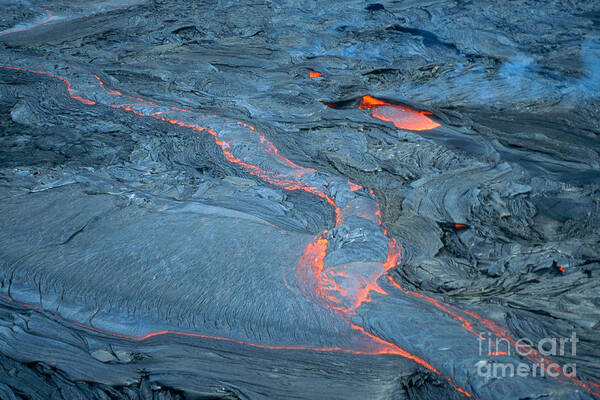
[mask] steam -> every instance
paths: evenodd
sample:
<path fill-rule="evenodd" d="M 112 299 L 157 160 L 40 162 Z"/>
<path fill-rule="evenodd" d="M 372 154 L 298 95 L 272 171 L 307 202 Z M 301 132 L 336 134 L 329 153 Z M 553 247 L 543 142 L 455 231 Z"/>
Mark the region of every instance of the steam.
<path fill-rule="evenodd" d="M 585 70 L 585 76 L 577 80 L 574 85 L 582 97 L 587 98 L 596 98 L 599 96 L 600 86 L 600 37 L 595 37 L 591 38 L 587 38 L 582 44 L 580 54 Z"/>
<path fill-rule="evenodd" d="M 497 67 L 488 62 L 479 60 L 472 63 L 457 62 L 452 68 L 435 79 L 414 86 L 408 82 L 400 89 L 405 97 L 431 104 L 450 102 L 454 105 L 477 106 L 506 106 L 521 103 L 559 103 L 566 102 L 575 103 L 582 100 L 598 99 L 600 93 L 600 37 L 587 37 L 581 43 L 578 58 L 573 60 L 573 68 L 561 71 L 548 65 L 544 65 L 533 57 L 525 54 L 517 54 Z M 390 88 L 389 95 L 398 95 L 398 88 Z"/>

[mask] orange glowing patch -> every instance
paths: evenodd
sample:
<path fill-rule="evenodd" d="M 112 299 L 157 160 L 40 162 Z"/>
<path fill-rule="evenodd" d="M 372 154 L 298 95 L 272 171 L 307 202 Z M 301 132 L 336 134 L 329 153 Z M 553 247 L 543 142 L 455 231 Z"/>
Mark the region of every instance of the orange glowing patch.
<path fill-rule="evenodd" d="M 369 95 L 362 96 L 362 101 L 358 108 L 371 110 L 371 116 L 384 121 L 392 122 L 397 128 L 416 131 L 430 130 L 442 126 L 426 116 L 432 113 L 425 111 L 416 111 L 404 106 L 390 103 L 373 97 Z"/>
<path fill-rule="evenodd" d="M 309 73 L 309 77 L 312 78 L 317 78 L 322 76 L 322 73 L 321 72 L 311 71 Z"/>
<path fill-rule="evenodd" d="M 351 191 L 354 191 L 362 189 L 362 186 L 354 183 L 350 181 L 348 181 L 348 184 Z"/>
<path fill-rule="evenodd" d="M 369 95 L 364 95 L 366 96 L 363 96 L 361 104 L 357 107 L 360 109 L 370 109 L 376 106 L 387 105 L 393 106 L 392 104 L 379 99 L 373 97 Z"/>
<path fill-rule="evenodd" d="M 561 266 L 558 267 L 558 268 L 561 273 L 564 273 L 565 272 L 565 268 Z"/>
<path fill-rule="evenodd" d="M 470 398 L 471 396 L 472 398 L 472 395 L 463 389 L 459 387 L 456 387 L 457 391 L 461 393 Z"/>

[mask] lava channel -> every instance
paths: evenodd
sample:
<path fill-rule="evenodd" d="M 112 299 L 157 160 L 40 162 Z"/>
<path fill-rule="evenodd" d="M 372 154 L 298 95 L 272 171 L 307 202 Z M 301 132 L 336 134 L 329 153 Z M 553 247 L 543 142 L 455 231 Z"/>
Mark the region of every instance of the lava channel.
<path fill-rule="evenodd" d="M 190 115 L 191 111 L 175 107 L 167 107 L 133 96 L 127 96 L 116 90 L 108 89 L 102 80 L 95 76 L 103 94 L 128 101 L 124 104 L 99 102 L 93 94 L 83 98 L 78 91 L 74 90 L 68 80 L 51 73 L 18 67 L 0 66 L 5 69 L 44 75 L 61 81 L 65 84 L 69 97 L 89 106 L 103 105 L 144 117 L 152 118 L 185 128 L 210 134 L 221 148 L 227 161 L 238 165 L 247 172 L 286 190 L 303 190 L 326 200 L 336 211 L 335 229 L 345 227 L 351 218 L 375 225 L 385 236 L 387 232 L 381 227 L 380 208 L 373 194 L 346 180 L 334 178 L 321 182 L 323 174 L 317 174 L 315 170 L 303 167 L 280 155 L 276 147 L 263 135 L 259 133 L 249 124 L 239 121 L 233 124 L 246 130 L 248 138 L 258 150 L 270 155 L 270 165 L 274 169 L 266 169 L 235 155 L 231 142 L 221 136 L 229 134 L 175 118 L 177 114 Z M 391 238 L 387 239 L 387 257 L 384 262 L 364 261 L 356 264 L 326 265 L 325 261 L 330 243 L 326 231 L 317 236 L 306 248 L 298 263 L 297 276 L 314 287 L 314 295 L 323 300 L 327 306 L 344 319 L 352 329 L 363 334 L 367 340 L 375 344 L 373 351 L 358 351 L 353 349 L 266 345 L 244 342 L 235 339 L 169 330 L 153 332 L 140 337 L 132 337 L 113 332 L 104 331 L 76 322 L 70 321 L 74 325 L 103 334 L 134 340 L 143 340 L 158 335 L 171 334 L 229 341 L 267 349 L 313 350 L 320 351 L 344 351 L 359 354 L 395 354 L 409 359 L 440 376 L 439 371 L 428 362 L 415 355 L 353 323 L 349 319 L 362 304 L 371 301 L 370 295 L 374 292 L 383 295 L 388 294 L 377 281 L 398 264 L 402 248 Z M 475 321 L 491 330 L 500 337 L 507 337 L 506 330 L 471 312 L 459 310 L 420 293 L 405 290 L 398 284 L 394 282 L 405 294 L 422 299 L 459 322 L 464 329 L 478 336 L 471 323 Z M 398 107 L 366 95 L 360 108 L 373 110 L 379 113 L 378 107 Z M 371 203 L 371 215 L 363 215 L 365 208 L 355 206 Z M 591 386 L 579 381 L 572 382 L 594 394 Z M 468 397 L 472 395 L 456 385 L 450 378 L 446 378 L 461 393 Z M 327 187 L 337 185 L 332 192 Z M 10 301 L 15 301 L 7 296 L 1 296 Z M 32 308 L 39 307 L 20 303 Z M 169 118 L 161 116 L 168 113 Z"/>

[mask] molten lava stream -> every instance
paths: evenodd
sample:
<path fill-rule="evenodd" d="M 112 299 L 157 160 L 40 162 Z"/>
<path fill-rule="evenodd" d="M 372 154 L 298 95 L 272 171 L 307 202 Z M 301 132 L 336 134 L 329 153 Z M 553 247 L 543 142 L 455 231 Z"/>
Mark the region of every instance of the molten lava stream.
<path fill-rule="evenodd" d="M 348 294 L 324 269 L 324 259 L 327 249 L 327 240 L 322 233 L 308 245 L 299 263 L 303 262 L 309 265 L 317 281 L 315 291 L 320 297 L 325 299 L 328 306 L 344 319 L 351 328 L 361 333 L 375 343 L 373 350 L 366 351 L 335 348 L 319 348 L 307 346 L 273 346 L 244 342 L 229 338 L 215 337 L 192 333 L 173 331 L 164 331 L 152 333 L 140 338 L 129 338 L 135 340 L 141 340 L 161 334 L 172 334 L 230 341 L 268 349 L 298 349 L 322 351 L 343 351 L 358 354 L 395 354 L 412 360 L 439 375 L 439 371 L 422 359 L 348 321 L 347 317 L 355 312 L 361 304 L 370 301 L 369 295 L 372 291 L 387 295 L 377 282 L 379 278 L 397 265 L 401 249 L 392 238 L 388 242 L 389 253 L 380 273 L 376 273 L 366 285 L 352 294 L 354 301 L 350 306 L 338 306 L 339 298 L 335 296 Z M 117 108 L 145 117 L 150 117 L 182 127 L 189 128 L 199 132 L 207 132 L 215 138 L 215 142 L 221 147 L 227 161 L 240 165 L 247 172 L 286 190 L 302 190 L 324 199 L 335 209 L 337 227 L 343 222 L 343 211 L 328 194 L 316 187 L 304 184 L 298 179 L 316 170 L 305 168 L 280 155 L 277 148 L 263 135 L 255 131 L 254 127 L 241 121 L 236 122 L 249 130 L 251 134 L 259 135 L 260 142 L 265 145 L 263 150 L 269 153 L 283 165 L 291 169 L 291 176 L 284 176 L 261 169 L 238 158 L 230 151 L 230 144 L 219 139 L 219 134 L 212 129 L 161 116 L 164 111 L 147 115 L 136 111 L 130 106 L 109 104 L 110 107 Z M 424 115 L 429 112 L 418 112 L 403 106 L 393 104 L 365 95 L 359 109 L 371 109 L 373 117 L 391 121 L 399 128 L 413 130 L 425 130 L 441 126 Z M 473 329 L 471 322 L 451 309 L 460 310 L 421 293 L 406 290 L 390 277 L 393 284 L 409 295 L 426 301 L 461 323 L 464 329 L 481 339 L 480 334 Z M 99 77 L 95 76 L 101 86 L 109 94 L 136 100 L 150 106 L 158 106 L 157 104 L 138 97 L 124 95 L 118 91 L 106 89 L 104 83 Z M 71 94 L 71 85 L 64 79 L 52 74 L 47 75 L 65 81 L 70 97 L 89 105 L 95 102 Z M 464 313 L 475 318 L 495 333 L 501 331 L 492 326 L 490 322 L 464 310 Z M 471 394 L 456 385 L 450 378 L 446 378 L 459 392 L 471 398 Z M 594 393 L 590 386 L 577 380 L 570 380 L 589 391 Z M 376 202 L 377 224 L 381 226 L 380 204 Z M 360 189 L 358 185 L 348 182 L 349 190 L 353 192 Z M 170 110 L 191 111 L 170 106 Z M 40 74 L 46 74 L 39 71 L 29 71 Z"/>
<path fill-rule="evenodd" d="M 308 245 L 300 261 L 308 264 L 312 275 L 318 277 L 315 289 L 319 297 L 324 298 L 331 309 L 344 318 L 352 329 L 364 335 L 372 344 L 372 350 L 345 349 L 336 347 L 288 346 L 265 345 L 246 342 L 230 338 L 211 336 L 188 332 L 167 330 L 155 332 L 139 337 L 132 337 L 113 332 L 104 331 L 76 322 L 68 321 L 74 325 L 99 333 L 132 340 L 144 340 L 154 336 L 169 334 L 227 341 L 268 349 L 275 349 L 327 351 L 340 351 L 358 354 L 395 354 L 412 360 L 439 375 L 439 371 L 426 361 L 377 336 L 350 322 L 347 317 L 352 315 L 360 305 L 370 300 L 369 295 L 372 291 L 387 294 L 377 283 L 378 278 L 396 266 L 401 251 L 392 238 L 388 244 L 388 259 L 369 279 L 369 284 L 352 294 L 355 301 L 346 306 L 340 307 L 335 293 L 343 296 L 346 289 L 340 286 L 335 280 L 336 275 L 343 276 L 344 271 L 326 270 L 323 261 L 327 251 L 327 240 L 323 232 Z M 336 214 L 336 226 L 343 222 L 341 209 L 329 195 L 317 187 L 306 185 L 300 178 L 305 175 L 315 171 L 298 165 L 279 154 L 275 146 L 262 135 L 258 133 L 249 125 L 245 126 L 250 134 L 257 135 L 264 151 L 270 154 L 280 164 L 291 170 L 291 176 L 286 176 L 259 168 L 238 158 L 232 153 L 230 144 L 219 137 L 219 133 L 211 129 L 165 116 L 171 111 L 191 112 L 177 107 L 161 107 L 155 103 L 138 97 L 124 95 L 119 91 L 107 89 L 100 78 L 96 77 L 106 94 L 138 101 L 141 106 L 161 108 L 148 114 L 134 109 L 137 105 L 109 104 L 104 105 L 143 117 L 148 117 L 200 132 L 205 132 L 211 135 L 222 149 L 226 159 L 241 166 L 246 171 L 286 190 L 303 190 L 321 197 L 334 207 Z M 461 323 L 466 330 L 478 336 L 469 321 L 459 314 L 456 307 L 448 305 L 428 296 L 415 292 L 407 291 L 394 282 L 404 293 L 423 299 Z M 87 105 L 95 105 L 95 101 L 78 95 L 67 80 L 51 73 L 17 67 L 0 66 L 5 69 L 32 73 L 57 79 L 65 83 L 68 95 L 73 99 Z M 498 335 L 504 335 L 503 331 L 496 325 L 475 314 L 464 311 L 491 330 L 496 330 Z M 362 108 L 370 108 L 389 105 L 368 98 L 370 105 Z M 360 190 L 359 186 L 348 182 L 348 192 L 354 192 Z M 590 385 L 578 381 L 574 383 L 593 393 Z M 375 221 L 381 226 L 379 206 L 377 202 Z M 470 397 L 471 395 L 453 383 L 458 391 Z M 21 303 L 21 306 L 38 309 L 40 307 Z M 15 301 L 7 296 L 3 296 L 6 300 Z"/>
<path fill-rule="evenodd" d="M 319 296 L 326 298 L 330 307 L 347 321 L 350 327 L 371 340 L 375 345 L 372 351 L 364 351 L 334 347 L 288 346 L 264 345 L 242 341 L 230 338 L 205 335 L 190 332 L 163 330 L 138 337 L 134 337 L 97 329 L 74 321 L 68 321 L 52 312 L 54 316 L 75 325 L 98 333 L 131 340 L 142 341 L 155 336 L 168 334 L 227 341 L 265 349 L 284 350 L 340 351 L 358 354 L 394 354 L 410 359 L 433 372 L 439 375 L 439 371 L 422 359 L 348 321 L 345 316 L 352 315 L 361 304 L 370 301 L 369 295 L 372 291 L 388 294 L 376 283 L 381 274 L 374 275 L 371 283 L 355 293 L 355 300 L 349 307 L 340 307 L 336 305 L 339 299 L 335 297 L 335 292 L 344 295 L 345 290 L 333 278 L 336 273 L 339 277 L 344 271 L 324 271 L 323 261 L 327 250 L 327 240 L 324 236 L 325 232 L 316 237 L 306 248 L 300 261 L 310 266 L 312 274 L 320 277 L 316 290 Z M 229 149 L 229 144 L 219 139 L 218 133 L 211 129 L 162 116 L 177 111 L 191 113 L 190 110 L 174 107 L 147 114 L 134 110 L 136 103 L 128 104 L 107 104 L 105 105 L 144 117 L 150 117 L 176 125 L 211 134 L 222 149 L 227 160 L 238 165 L 248 172 L 286 190 L 302 190 L 325 199 L 336 211 L 336 226 L 342 223 L 342 211 L 330 196 L 316 187 L 305 185 L 298 181 L 301 176 L 316 171 L 299 166 L 279 154 L 277 148 L 259 133 L 262 142 L 267 143 L 265 150 L 295 171 L 293 180 L 259 168 L 235 157 Z M 428 130 L 437 128 L 441 125 L 426 116 L 432 114 L 425 111 L 416 111 L 404 106 L 393 104 L 367 95 L 362 97 L 362 102 L 357 108 L 370 110 L 373 117 L 384 121 L 391 122 L 398 128 L 416 131 Z M 489 329 L 499 337 L 506 338 L 514 346 L 516 341 L 509 336 L 506 329 L 472 312 L 464 311 L 426 295 L 404 289 L 388 275 L 393 285 L 406 294 L 422 299 L 462 323 L 463 328 L 476 336 L 481 337 L 472 327 L 472 323 L 458 313 L 463 313 Z M 95 105 L 94 101 L 76 94 L 68 80 L 53 74 L 35 70 L 0 65 L 0 68 L 43 75 L 65 82 L 67 93 L 71 98 L 87 105 Z M 394 240 L 390 238 L 388 259 L 382 266 L 383 273 L 387 273 L 398 262 L 399 252 Z M 46 16 L 43 20 L 31 26 L 1 32 L 0 36 L 30 30 L 50 22 L 54 18 L 49 10 L 45 10 Z M 567 377 L 570 381 L 599 397 L 600 385 L 593 382 L 585 383 L 573 378 Z M 121 97 L 143 103 L 148 106 L 159 107 L 158 104 L 133 96 L 127 96 L 116 90 L 107 90 L 107 94 Z M 143 0 L 128 2 L 98 3 L 94 6 L 125 6 L 143 3 Z M 0 295 L 4 299 L 20 306 L 45 312 L 38 306 L 18 302 L 8 296 Z M 547 360 L 535 352 L 531 358 L 531 362 L 538 363 Z M 447 378 L 455 387 L 457 391 L 468 397 L 472 396 Z M 362 188 L 348 181 L 349 190 L 353 192 Z M 317 72 L 312 72 L 308 75 L 314 79 L 322 75 Z M 101 79 L 96 76 L 101 88 L 105 86 Z M 380 211 L 377 211 L 379 225 L 381 225 Z M 254 132 L 254 127 L 247 125 L 249 131 Z"/>
<path fill-rule="evenodd" d="M 82 17 L 85 18 L 90 16 L 90 14 L 76 14 L 69 17 L 64 17 L 54 16 L 50 10 L 46 9 L 44 10 L 45 16 L 41 21 L 29 26 L 25 26 L 22 28 L 13 28 L 0 32 L 0 36 L 3 36 L 15 33 L 29 31 L 44 25 L 52 21 L 59 20 L 63 22 L 70 21 L 74 19 Z M 143 4 L 147 0 L 135 0 L 121 3 L 117 2 L 94 3 L 89 6 L 101 9 L 105 7 L 112 7 L 112 10 L 128 7 L 130 6 Z M 23 24 L 19 24 L 18 26 Z"/>
<path fill-rule="evenodd" d="M 356 291 L 350 293 L 339 285 L 331 276 L 335 275 L 344 277 L 348 276 L 343 270 L 333 274 L 337 266 L 326 268 L 324 260 L 327 253 L 328 240 L 325 236 L 328 231 L 324 231 L 309 243 L 299 261 L 296 272 L 296 279 L 306 287 L 311 288 L 314 293 L 324 301 L 326 305 L 337 313 L 353 329 L 363 334 L 375 344 L 374 354 L 385 354 L 398 355 L 413 361 L 437 375 L 441 376 L 440 372 L 428 362 L 393 343 L 375 335 L 362 327 L 351 322 L 350 319 L 361 305 L 370 301 L 370 292 L 377 292 L 383 294 L 387 294 L 377 283 L 379 278 L 397 265 L 400 256 L 401 248 L 392 237 L 388 242 L 388 255 L 385 263 L 381 264 L 381 269 L 371 276 L 368 283 L 364 282 Z M 450 377 L 444 377 L 459 392 L 468 397 L 473 397 L 470 393 L 460 387 Z M 349 296 L 355 301 L 349 306 L 340 306 L 341 297 Z"/>
<path fill-rule="evenodd" d="M 43 12 L 47 15 L 44 19 L 39 22 L 32 25 L 21 28 L 15 28 L 0 32 L 0 36 L 8 35 L 9 34 L 27 31 L 34 29 L 49 22 L 53 19 L 53 14 L 47 9 Z"/>
<path fill-rule="evenodd" d="M 590 381 L 586 382 L 580 380 L 573 376 L 565 375 L 563 368 L 556 368 L 557 364 L 545 357 L 541 355 L 538 351 L 533 348 L 529 348 L 530 351 L 524 356 L 535 365 L 537 365 L 545 369 L 554 379 L 558 380 L 559 377 L 570 382 L 575 385 L 581 387 L 595 396 L 600 398 L 600 387 L 596 384 Z M 491 331 L 499 338 L 506 339 L 515 350 L 518 346 L 518 341 L 508 334 L 508 329 L 500 326 L 494 322 L 466 309 L 464 312 L 474 318 L 480 323 Z"/>
<path fill-rule="evenodd" d="M 499 339 L 505 339 L 514 349 L 516 354 L 520 354 L 517 350 L 517 340 L 508 334 L 508 329 L 500 326 L 496 323 L 477 314 L 468 310 L 462 310 L 457 307 L 438 300 L 430 296 L 404 288 L 390 276 L 388 276 L 389 281 L 403 292 L 408 295 L 422 299 L 448 314 L 454 319 L 461 322 L 464 329 L 481 339 L 486 338 L 473 329 L 473 323 L 478 323 L 483 327 L 487 328 L 491 332 Z M 565 375 L 562 368 L 554 369 L 550 366 L 557 364 L 547 358 L 542 356 L 534 348 L 530 348 L 527 354 L 523 356 L 535 365 L 539 366 L 547 372 L 558 381 L 558 377 L 584 389 L 596 396 L 600 398 L 600 392 L 593 382 L 585 382 L 571 376 Z M 487 355 L 508 355 L 503 351 L 498 351 Z M 473 318 L 472 322 L 457 313 L 462 313 L 467 316 Z M 494 341 L 489 342 L 495 346 Z"/>

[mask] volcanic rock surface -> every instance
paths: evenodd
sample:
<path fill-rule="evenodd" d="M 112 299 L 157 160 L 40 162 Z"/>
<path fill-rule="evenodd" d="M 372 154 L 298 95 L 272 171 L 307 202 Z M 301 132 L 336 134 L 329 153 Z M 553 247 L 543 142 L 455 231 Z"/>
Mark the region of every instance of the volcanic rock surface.
<path fill-rule="evenodd" d="M 600 100 L 600 6 L 591 1 L 505 2 L 464 1 L 314 2 L 189 2 L 172 0 L 0 1 L 0 286 L 0 399 L 209 399 L 314 398 L 333 399 L 591 399 L 600 397 Z M 576 351 L 518 353 L 518 339 L 540 340 L 577 337 Z M 484 374 L 496 365 L 538 367 L 537 374 L 503 376 Z"/>

